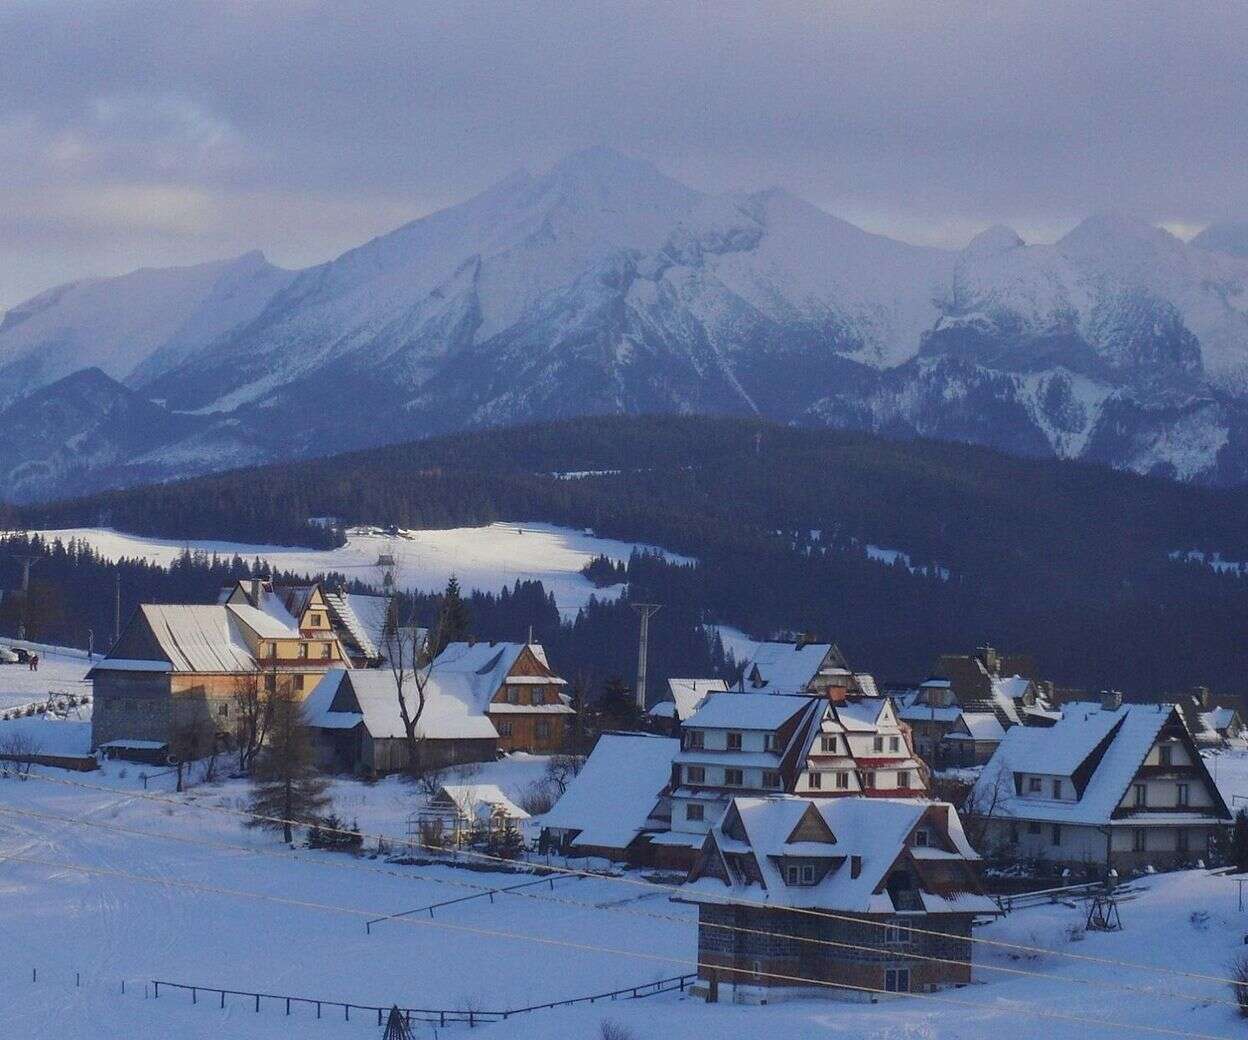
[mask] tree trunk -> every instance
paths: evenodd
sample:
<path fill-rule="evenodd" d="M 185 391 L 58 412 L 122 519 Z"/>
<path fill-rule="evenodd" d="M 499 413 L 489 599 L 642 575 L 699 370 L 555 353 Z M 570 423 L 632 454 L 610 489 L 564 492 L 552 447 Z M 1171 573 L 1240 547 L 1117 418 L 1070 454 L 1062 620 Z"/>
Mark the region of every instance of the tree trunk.
<path fill-rule="evenodd" d="M 285 801 L 283 816 L 283 829 L 284 841 L 288 844 L 293 843 L 293 835 L 290 821 L 293 813 L 293 784 L 291 780 L 287 778 L 284 785 Z"/>

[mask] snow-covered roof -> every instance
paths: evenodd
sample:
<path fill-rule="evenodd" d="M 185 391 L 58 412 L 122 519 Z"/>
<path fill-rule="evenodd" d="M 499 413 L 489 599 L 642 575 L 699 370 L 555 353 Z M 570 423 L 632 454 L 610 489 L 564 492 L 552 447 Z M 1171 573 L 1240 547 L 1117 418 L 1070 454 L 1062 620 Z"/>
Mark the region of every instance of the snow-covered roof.
<path fill-rule="evenodd" d="M 960 723 L 965 727 L 965 733 L 955 729 L 947 735 L 949 739 L 967 739 L 986 742 L 998 742 L 1005 738 L 1006 731 L 995 714 L 986 712 L 962 712 Z"/>
<path fill-rule="evenodd" d="M 387 596 L 325 592 L 325 599 L 332 613 L 346 629 L 355 644 L 366 657 L 377 658 L 381 656 L 387 626 L 391 617 L 391 598 Z"/>
<path fill-rule="evenodd" d="M 269 612 L 247 604 L 231 603 L 225 608 L 230 611 L 258 636 L 263 639 L 290 639 L 299 638 L 300 633 L 296 622 L 292 619 L 286 620 Z"/>
<path fill-rule="evenodd" d="M 1174 704 L 1127 704 L 1107 711 L 1098 704 L 1075 702 L 1064 707 L 1063 718 L 1052 727 L 1011 727 L 976 782 L 975 799 L 979 805 L 995 804 L 995 812 L 1002 816 L 1041 821 L 1098 824 L 1109 822 L 1162 730 L 1175 716 Z M 1103 742 L 1107 742 L 1099 761 L 1094 763 L 1078 800 L 1054 799 L 1016 790 L 1014 774 L 1049 775 L 1070 778 Z"/>
<path fill-rule="evenodd" d="M 869 673 L 854 673 L 854 677 L 861 692 L 864 696 L 872 698 L 879 697 L 879 691 L 874 676 Z"/>
<path fill-rule="evenodd" d="M 531 815 L 511 801 L 499 786 L 492 784 L 447 784 L 440 787 L 434 802 L 443 802 L 453 804 L 462 815 L 468 818 L 481 818 L 490 816 L 493 812 L 498 811 L 509 818 L 518 820 L 527 819 Z"/>
<path fill-rule="evenodd" d="M 778 698 L 771 694 L 749 693 L 727 693 L 706 698 L 701 707 L 684 722 L 687 727 L 695 729 L 702 728 L 774 731 L 807 708 L 812 698 Z"/>
<path fill-rule="evenodd" d="M 607 733 L 601 736 L 581 771 L 552 809 L 541 820 L 543 827 L 578 832 L 575 844 L 623 850 L 644 830 L 670 778 L 673 758 L 679 748 L 679 740 L 648 735 Z"/>
<path fill-rule="evenodd" d="M 727 687 L 726 681 L 719 679 L 671 678 L 668 681 L 668 692 L 672 700 L 655 705 L 651 710 L 651 714 L 663 717 L 675 717 L 683 722 L 689 718 L 708 695 L 725 691 Z M 661 708 L 666 709 L 662 711 L 654 710 Z"/>
<path fill-rule="evenodd" d="M 715 843 L 725 851 L 752 853 L 763 883 L 745 883 L 735 874 L 729 884 L 706 875 L 682 887 L 680 896 L 695 901 L 722 901 L 735 895 L 763 904 L 831 909 L 859 913 L 893 912 L 895 908 L 887 892 L 876 893 L 905 849 L 907 840 L 934 803 L 916 800 L 843 798 L 814 800 L 791 796 L 734 798 L 722 821 L 710 831 Z M 789 857 L 827 861 L 827 874 L 814 885 L 786 885 L 783 872 L 784 860 Z M 950 839 L 956 851 L 948 858 L 975 861 L 978 857 L 967 841 L 952 807 L 941 805 L 940 811 L 947 814 Z M 794 831 L 813 810 L 830 831 L 825 840 L 812 840 L 808 834 L 795 839 Z M 976 891 L 956 896 L 960 912 L 989 912 L 996 906 Z M 744 843 L 724 832 L 733 828 L 734 815 L 740 822 Z M 860 858 L 856 877 L 853 865 L 853 857 Z"/>
<path fill-rule="evenodd" d="M 429 675 L 430 688 L 442 696 L 459 700 L 470 710 L 476 713 L 484 713 L 490 706 L 490 700 L 500 687 L 526 647 L 525 643 L 497 642 L 456 642 L 448 644 L 432 663 Z M 539 662 L 548 669 L 544 650 L 539 644 L 527 644 Z M 552 675 L 546 682 L 562 686 L 565 681 Z"/>
<path fill-rule="evenodd" d="M 242 630 L 242 624 L 229 607 L 214 605 L 170 605 L 142 604 L 139 609 L 171 665 L 174 672 L 237 672 L 254 670 L 256 664 Z M 100 665 L 107 667 L 107 659 Z"/>
<path fill-rule="evenodd" d="M 887 701 L 880 698 L 864 698 L 866 699 L 844 701 L 831 706 L 836 717 L 847 731 L 873 731 L 878 728 L 881 714 L 884 712 Z"/>
<path fill-rule="evenodd" d="M 771 694 L 803 694 L 818 674 L 822 665 L 832 650 L 831 644 L 821 643 L 762 642 L 755 646 L 753 656 L 743 671 L 742 690 L 761 690 Z"/>
<path fill-rule="evenodd" d="M 1234 708 L 1218 708 L 1202 714 L 1201 717 L 1207 727 L 1219 733 L 1224 733 L 1234 722 L 1238 713 Z"/>
<path fill-rule="evenodd" d="M 397 686 L 393 672 L 388 668 L 350 670 L 335 668 L 327 672 L 305 700 L 305 709 L 309 724 L 317 728 L 333 729 L 350 728 L 362 722 L 373 739 L 403 739 L 405 731 L 398 703 Z M 426 701 L 418 723 L 417 734 L 430 739 L 495 739 L 498 735 L 491 721 L 483 714 L 470 711 L 464 701 L 444 695 L 430 683 L 426 688 Z M 416 692 L 414 683 L 409 679 L 404 691 L 410 710 L 415 710 Z"/>

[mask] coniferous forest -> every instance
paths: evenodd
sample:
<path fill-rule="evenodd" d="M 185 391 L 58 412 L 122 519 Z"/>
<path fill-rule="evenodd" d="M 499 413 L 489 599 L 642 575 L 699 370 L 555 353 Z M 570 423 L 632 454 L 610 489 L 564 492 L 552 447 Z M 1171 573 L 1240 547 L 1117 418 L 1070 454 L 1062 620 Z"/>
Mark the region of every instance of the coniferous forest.
<path fill-rule="evenodd" d="M 639 553 L 627 564 L 628 595 L 666 605 L 652 629 L 652 689 L 667 676 L 712 674 L 729 667 L 700 622 L 727 623 L 757 636 L 802 631 L 838 642 L 854 666 L 888 679 L 921 679 L 939 652 L 966 650 L 982 642 L 1036 656 L 1045 675 L 1076 688 L 1117 686 L 1139 697 L 1159 696 L 1198 682 L 1235 694 L 1247 686 L 1240 639 L 1248 614 L 1248 579 L 1234 563 L 1248 560 L 1248 490 L 1200 488 L 1084 464 L 1012 457 L 966 445 L 713 418 L 646 416 L 596 418 L 464 434 L 304 462 L 257 468 L 6 511 L 6 529 L 105 525 L 141 534 L 324 546 L 339 544 L 345 526 L 448 527 L 506 520 L 551 522 L 658 545 L 698 560 L 690 566 Z M 633 677 L 637 621 L 627 602 L 595 605 L 574 622 L 561 623 L 544 589 L 523 587 L 468 597 L 479 638 L 523 638 L 530 623 L 564 673 Z M 82 646 L 89 617 L 98 633 L 111 627 L 113 567 L 63 548 L 33 573 L 64 601 L 73 641 Z M 141 564 L 123 565 L 123 600 L 203 598 L 253 561 L 188 560 L 165 574 Z M 600 586 L 618 581 L 616 570 L 596 562 L 586 574 Z M 12 589 L 17 567 L 8 560 L 0 580 Z"/>

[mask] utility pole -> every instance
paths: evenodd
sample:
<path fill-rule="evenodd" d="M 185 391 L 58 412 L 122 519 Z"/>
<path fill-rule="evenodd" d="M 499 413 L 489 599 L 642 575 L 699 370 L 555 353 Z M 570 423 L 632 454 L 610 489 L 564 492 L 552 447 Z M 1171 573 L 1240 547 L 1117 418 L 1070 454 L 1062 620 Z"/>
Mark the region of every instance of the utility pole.
<path fill-rule="evenodd" d="M 113 636 L 113 642 L 114 646 L 119 640 L 120 634 L 121 607 L 120 609 L 120 574 L 118 570 L 115 575 L 114 631 Z"/>
<path fill-rule="evenodd" d="M 18 640 L 25 639 L 29 605 L 30 572 L 32 567 L 39 562 L 42 557 L 38 555 L 15 555 L 14 557 L 23 567 L 22 575 L 21 594 L 22 598 L 21 611 L 18 628 Z"/>
<path fill-rule="evenodd" d="M 646 709 L 646 686 L 647 668 L 648 630 L 650 618 L 661 609 L 661 604 L 641 603 L 631 603 L 631 606 L 640 613 L 640 628 L 637 681 L 635 694 L 637 705 L 643 713 Z"/>

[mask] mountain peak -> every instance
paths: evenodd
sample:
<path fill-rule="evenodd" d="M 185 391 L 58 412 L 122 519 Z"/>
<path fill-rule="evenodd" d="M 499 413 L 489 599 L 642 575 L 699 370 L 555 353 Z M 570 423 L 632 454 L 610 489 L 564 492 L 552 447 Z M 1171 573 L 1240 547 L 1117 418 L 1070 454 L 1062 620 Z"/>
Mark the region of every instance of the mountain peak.
<path fill-rule="evenodd" d="M 1248 259 L 1248 220 L 1214 222 L 1190 240 L 1190 244 L 1199 248 L 1228 254 Z"/>
<path fill-rule="evenodd" d="M 1110 243 L 1131 243 L 1156 246 L 1169 245 L 1179 241 L 1167 231 L 1140 218 L 1118 211 L 1111 210 L 1091 214 L 1058 241 L 1058 245 L 1065 251 L 1072 249 L 1080 251 L 1102 250 Z"/>

